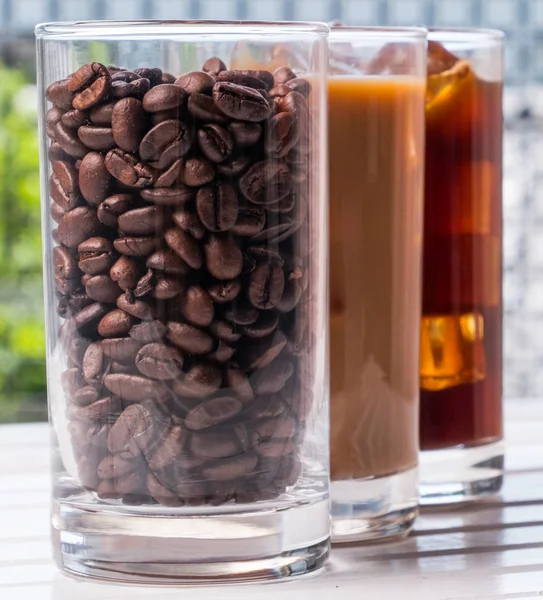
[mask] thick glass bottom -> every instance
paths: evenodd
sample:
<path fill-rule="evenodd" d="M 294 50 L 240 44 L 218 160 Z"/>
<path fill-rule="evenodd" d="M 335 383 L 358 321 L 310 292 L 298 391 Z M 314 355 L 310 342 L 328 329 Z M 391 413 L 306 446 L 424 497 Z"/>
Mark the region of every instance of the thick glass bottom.
<path fill-rule="evenodd" d="M 54 502 L 52 519 L 53 543 L 57 565 L 67 574 L 117 582 L 160 584 L 194 584 L 226 581 L 237 582 L 287 578 L 316 571 L 324 564 L 329 553 L 329 502 L 326 498 L 282 506 L 276 502 L 272 505 L 262 504 L 249 510 L 242 506 L 198 509 L 198 516 L 189 508 L 163 509 L 156 515 L 156 507 L 139 507 L 105 506 L 90 502 L 78 502 L 73 498 Z"/>
<path fill-rule="evenodd" d="M 336 481 L 332 483 L 332 542 L 341 543 L 379 540 L 395 536 L 404 536 L 408 534 L 418 513 L 418 470 L 415 468 L 405 472 L 384 477 L 368 479 Z"/>
<path fill-rule="evenodd" d="M 432 506 L 473 501 L 499 492 L 503 482 L 504 450 L 503 442 L 499 441 L 479 446 L 421 452 L 420 467 L 420 483 L 421 505 Z"/>

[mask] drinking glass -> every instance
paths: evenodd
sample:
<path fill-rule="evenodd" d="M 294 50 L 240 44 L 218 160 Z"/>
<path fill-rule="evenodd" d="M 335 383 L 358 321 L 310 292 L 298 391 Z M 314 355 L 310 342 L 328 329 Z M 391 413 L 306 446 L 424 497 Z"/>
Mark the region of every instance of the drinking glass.
<path fill-rule="evenodd" d="M 330 35 L 329 112 L 330 222 L 331 439 L 332 521 L 334 541 L 372 540 L 408 533 L 418 510 L 417 464 L 418 456 L 419 358 L 418 354 L 421 290 L 424 112 L 426 60 L 426 29 L 396 28 L 333 27 Z"/>
<path fill-rule="evenodd" d="M 487 30 L 434 30 L 429 32 L 426 113 L 426 160 L 423 283 L 423 312 L 421 327 L 421 401 L 420 424 L 422 502 L 436 504 L 473 499 L 499 490 L 502 483 L 503 454 L 502 389 L 502 108 L 503 75 L 502 66 L 502 32 Z"/>
<path fill-rule="evenodd" d="M 166 583 L 283 578 L 319 569 L 329 552 L 329 457 L 327 335 L 327 224 L 326 127 L 327 25 L 305 23 L 143 22 L 56 23 L 37 26 L 39 88 L 41 93 L 41 162 L 49 407 L 54 440 L 52 523 L 54 554 L 60 568 L 74 574 L 119 581 Z M 257 58 L 262 66 L 257 72 L 249 64 Z"/>

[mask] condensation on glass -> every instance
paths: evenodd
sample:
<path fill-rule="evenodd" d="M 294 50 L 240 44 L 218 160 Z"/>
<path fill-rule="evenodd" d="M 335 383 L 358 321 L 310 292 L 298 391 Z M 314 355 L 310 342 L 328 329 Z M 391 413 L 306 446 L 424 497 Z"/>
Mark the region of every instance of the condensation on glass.
<path fill-rule="evenodd" d="M 423 313 L 421 325 L 421 404 L 422 494 L 424 502 L 435 503 L 462 501 L 498 491 L 501 485 L 503 461 L 502 436 L 502 126 L 502 34 L 496 31 L 474 30 L 436 30 L 429 33 L 426 114 L 426 158 L 423 287 Z"/>
<path fill-rule="evenodd" d="M 329 111 L 330 221 L 331 443 L 333 541 L 378 539 L 408 533 L 417 513 L 418 413 L 419 401 L 418 352 L 421 284 L 424 112 L 426 53 L 426 29 L 387 29 L 333 27 L 330 37 Z"/>
<path fill-rule="evenodd" d="M 329 552 L 327 301 L 327 216 L 326 122 L 327 26 L 308 23 L 110 22 L 42 25 L 37 27 L 39 84 L 41 96 L 41 161 L 49 406 L 54 439 L 52 526 L 55 558 L 62 569 L 71 573 L 110 580 L 164 583 L 287 577 L 319 569 Z"/>

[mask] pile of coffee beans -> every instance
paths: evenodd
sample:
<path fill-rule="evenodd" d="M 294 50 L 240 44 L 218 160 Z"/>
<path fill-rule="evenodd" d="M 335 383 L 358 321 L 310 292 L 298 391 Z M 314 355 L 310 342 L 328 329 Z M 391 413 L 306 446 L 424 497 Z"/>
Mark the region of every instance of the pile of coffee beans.
<path fill-rule="evenodd" d="M 312 403 L 311 261 L 310 197 L 312 124 L 311 85 L 286 66 L 272 72 L 229 70 L 219 58 L 210 58 L 200 70 L 176 78 L 158 68 L 140 68 L 133 71 L 93 62 L 48 87 L 47 135 L 50 139 L 50 213 L 54 223 L 53 273 L 62 323 L 59 336 L 67 366 L 63 376 L 69 428 L 82 486 L 104 499 L 120 499 L 127 504 L 152 503 L 174 506 L 247 502 L 274 498 L 296 483 L 301 473 L 300 452 L 306 419 Z"/>

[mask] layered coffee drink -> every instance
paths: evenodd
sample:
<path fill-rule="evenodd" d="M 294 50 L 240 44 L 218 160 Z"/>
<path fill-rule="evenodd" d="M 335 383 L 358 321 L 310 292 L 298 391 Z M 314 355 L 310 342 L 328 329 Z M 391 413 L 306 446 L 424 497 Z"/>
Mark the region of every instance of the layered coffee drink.
<path fill-rule="evenodd" d="M 331 472 L 333 481 L 356 480 L 394 475 L 416 467 L 418 447 L 418 360 L 421 242 L 424 81 L 419 78 L 384 71 L 377 75 L 332 74 L 329 83 L 330 243 L 331 417 Z"/>

